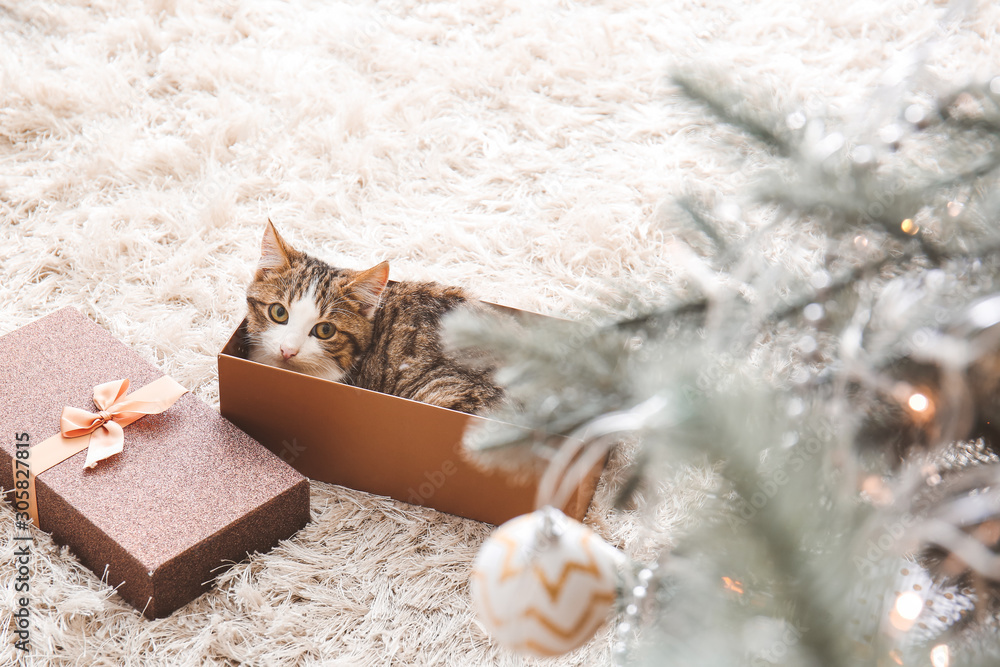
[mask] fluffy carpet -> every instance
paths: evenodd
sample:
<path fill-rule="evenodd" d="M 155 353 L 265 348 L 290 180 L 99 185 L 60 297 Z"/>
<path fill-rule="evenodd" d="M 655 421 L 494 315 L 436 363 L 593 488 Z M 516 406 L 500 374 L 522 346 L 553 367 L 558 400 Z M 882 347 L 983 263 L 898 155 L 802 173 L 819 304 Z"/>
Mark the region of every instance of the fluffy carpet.
<path fill-rule="evenodd" d="M 582 317 L 610 288 L 636 286 L 654 298 L 683 292 L 692 278 L 682 255 L 669 243 L 678 225 L 661 205 L 690 184 L 722 193 L 741 183 L 740 161 L 757 150 L 675 95 L 664 77 L 675 64 L 704 61 L 721 65 L 779 103 L 850 108 L 865 100 L 884 72 L 918 44 L 936 39 L 929 68 L 941 77 L 996 67 L 1000 7 L 984 0 L 974 21 L 941 25 L 944 3 L 918 0 L 843 3 L 787 0 L 530 0 L 445 2 L 288 0 L 0 0 L 0 335 L 65 305 L 74 305 L 207 401 L 217 405 L 216 354 L 239 321 L 264 222 L 270 217 L 290 241 L 332 262 L 359 268 L 388 258 L 396 279 L 431 279 L 467 286 L 486 299 L 540 312 Z M 221 574 L 214 590 L 164 620 L 146 621 L 41 533 L 32 578 L 34 665 L 535 665 L 494 645 L 472 618 L 466 587 L 471 560 L 491 527 L 338 487 L 313 483 L 313 522 L 292 539 Z M 613 459 L 587 521 L 607 539 L 641 560 L 673 541 L 700 501 L 711 471 L 689 467 L 668 471 L 645 511 L 611 512 L 610 503 L 627 451 Z M 5 533 L 0 551 L 0 664 L 15 660 L 10 612 L 14 607 L 12 539 Z M 543 664 L 590 665 L 607 663 L 612 635 L 606 628 L 584 649 Z M 809 249 L 775 244 L 775 260 L 794 262 Z"/>

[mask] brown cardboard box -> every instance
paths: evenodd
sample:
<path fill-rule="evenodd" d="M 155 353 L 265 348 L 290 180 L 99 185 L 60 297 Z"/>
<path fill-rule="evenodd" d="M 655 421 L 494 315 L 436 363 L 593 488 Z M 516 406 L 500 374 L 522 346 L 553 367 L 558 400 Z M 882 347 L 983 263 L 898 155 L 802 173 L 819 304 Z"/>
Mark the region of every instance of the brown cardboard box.
<path fill-rule="evenodd" d="M 537 480 L 516 481 L 499 471 L 484 471 L 467 460 L 462 450 L 461 440 L 465 427 L 484 418 L 248 361 L 244 337 L 245 321 L 236 329 L 219 356 L 220 412 L 307 477 L 494 524 L 534 510 Z M 600 465 L 579 487 L 564 509 L 567 515 L 581 520 L 586 513 L 602 469 Z M 511 315 L 526 317 L 541 316 L 496 306 Z"/>
<path fill-rule="evenodd" d="M 222 567 L 244 558 L 248 552 L 266 551 L 301 528 L 309 519 L 309 482 L 189 392 L 162 414 L 147 415 L 124 428 L 124 450 L 87 471 L 84 466 L 86 449 L 36 476 L 35 489 L 41 529 L 49 531 L 57 542 L 68 545 L 78 559 L 148 618 L 164 617 L 207 590 Z M 65 308 L 0 338 L 0 376 L 5 384 L 0 399 L 0 486 L 14 488 L 11 461 L 16 452 L 15 434 L 27 433 L 33 446 L 58 433 L 63 406 L 95 411 L 92 400 L 95 384 L 129 378 L 132 392 L 163 376 L 161 372 L 76 310 Z"/>

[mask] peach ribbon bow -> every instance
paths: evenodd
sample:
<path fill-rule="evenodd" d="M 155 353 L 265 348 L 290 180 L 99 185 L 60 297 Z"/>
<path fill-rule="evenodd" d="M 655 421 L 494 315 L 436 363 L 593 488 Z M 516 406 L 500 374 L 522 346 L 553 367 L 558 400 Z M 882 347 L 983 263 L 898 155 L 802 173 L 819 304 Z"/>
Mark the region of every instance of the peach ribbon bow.
<path fill-rule="evenodd" d="M 97 385 L 94 389 L 94 403 L 98 410 L 97 414 L 77 408 L 64 407 L 61 417 L 61 432 L 54 435 L 29 450 L 30 454 L 29 492 L 27 512 L 36 526 L 40 526 L 35 491 L 35 477 L 50 468 L 61 463 L 84 449 L 88 450 L 85 467 L 92 468 L 99 462 L 124 451 L 124 427 L 147 415 L 163 413 L 188 391 L 169 376 L 164 376 L 125 396 L 129 386 L 128 378 Z M 12 459 L 15 479 L 18 475 L 18 459 Z"/>
<path fill-rule="evenodd" d="M 64 407 L 61 417 L 61 432 L 64 438 L 76 438 L 90 434 L 90 438 L 85 468 L 95 468 L 97 463 L 123 451 L 124 445 L 124 427 L 147 415 L 162 413 L 188 391 L 169 377 L 165 376 L 124 398 L 129 386 L 129 379 L 124 379 L 105 383 L 95 386 L 93 400 L 98 410 L 97 414 L 78 408 Z"/>

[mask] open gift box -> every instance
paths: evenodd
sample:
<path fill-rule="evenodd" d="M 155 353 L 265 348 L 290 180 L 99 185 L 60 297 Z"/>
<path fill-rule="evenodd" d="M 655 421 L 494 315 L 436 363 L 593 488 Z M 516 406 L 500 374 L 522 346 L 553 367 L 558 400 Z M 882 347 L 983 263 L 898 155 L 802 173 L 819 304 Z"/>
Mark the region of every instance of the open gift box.
<path fill-rule="evenodd" d="M 304 475 L 311 478 L 498 525 L 514 517 L 534 510 L 538 479 L 517 479 L 501 471 L 488 471 L 474 465 L 463 452 L 462 437 L 466 427 L 485 418 L 248 361 L 244 319 L 218 356 L 221 413 Z M 602 470 L 600 464 L 577 488 L 562 511 L 579 520 L 586 514 Z M 487 304 L 517 318 L 543 317 L 533 313 Z"/>

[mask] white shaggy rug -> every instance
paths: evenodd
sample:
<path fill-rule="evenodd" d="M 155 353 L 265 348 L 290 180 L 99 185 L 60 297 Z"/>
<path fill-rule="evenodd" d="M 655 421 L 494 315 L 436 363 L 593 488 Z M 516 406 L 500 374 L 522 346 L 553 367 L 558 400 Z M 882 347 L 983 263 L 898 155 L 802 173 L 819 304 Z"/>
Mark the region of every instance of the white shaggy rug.
<path fill-rule="evenodd" d="M 489 300 L 546 313 L 581 316 L 599 293 L 624 284 L 659 298 L 685 289 L 689 278 L 682 256 L 668 242 L 679 225 L 660 205 L 689 184 L 723 192 L 740 183 L 739 160 L 757 150 L 675 95 L 664 77 L 675 63 L 713 62 L 780 103 L 850 107 L 865 99 L 886 69 L 916 45 L 937 38 L 929 66 L 939 75 L 985 71 L 998 64 L 1000 8 L 984 0 L 977 19 L 938 29 L 945 3 L 926 0 L 844 2 L 788 0 L 537 0 L 416 2 L 412 0 L 0 0 L 0 335 L 65 305 L 74 305 L 211 404 L 217 404 L 216 354 L 239 321 L 264 222 L 269 216 L 290 241 L 326 259 L 359 268 L 388 258 L 394 279 L 433 279 L 467 286 Z M 491 527 L 341 488 L 313 484 L 313 522 L 293 539 L 226 572 L 214 590 L 164 620 L 146 621 L 43 535 L 32 577 L 34 665 L 534 665 L 495 646 L 472 618 L 466 587 L 470 562 Z M 670 544 L 696 507 L 710 474 L 697 468 L 671 471 L 663 482 L 661 501 L 642 512 L 612 513 L 609 502 L 624 452 L 612 462 L 587 522 L 638 559 L 651 558 L 657 545 Z M 5 533 L 0 553 L 0 664 L 15 659 L 9 612 L 14 607 L 12 542 Z M 546 665 L 606 664 L 612 635 L 605 629 L 587 647 Z"/>

